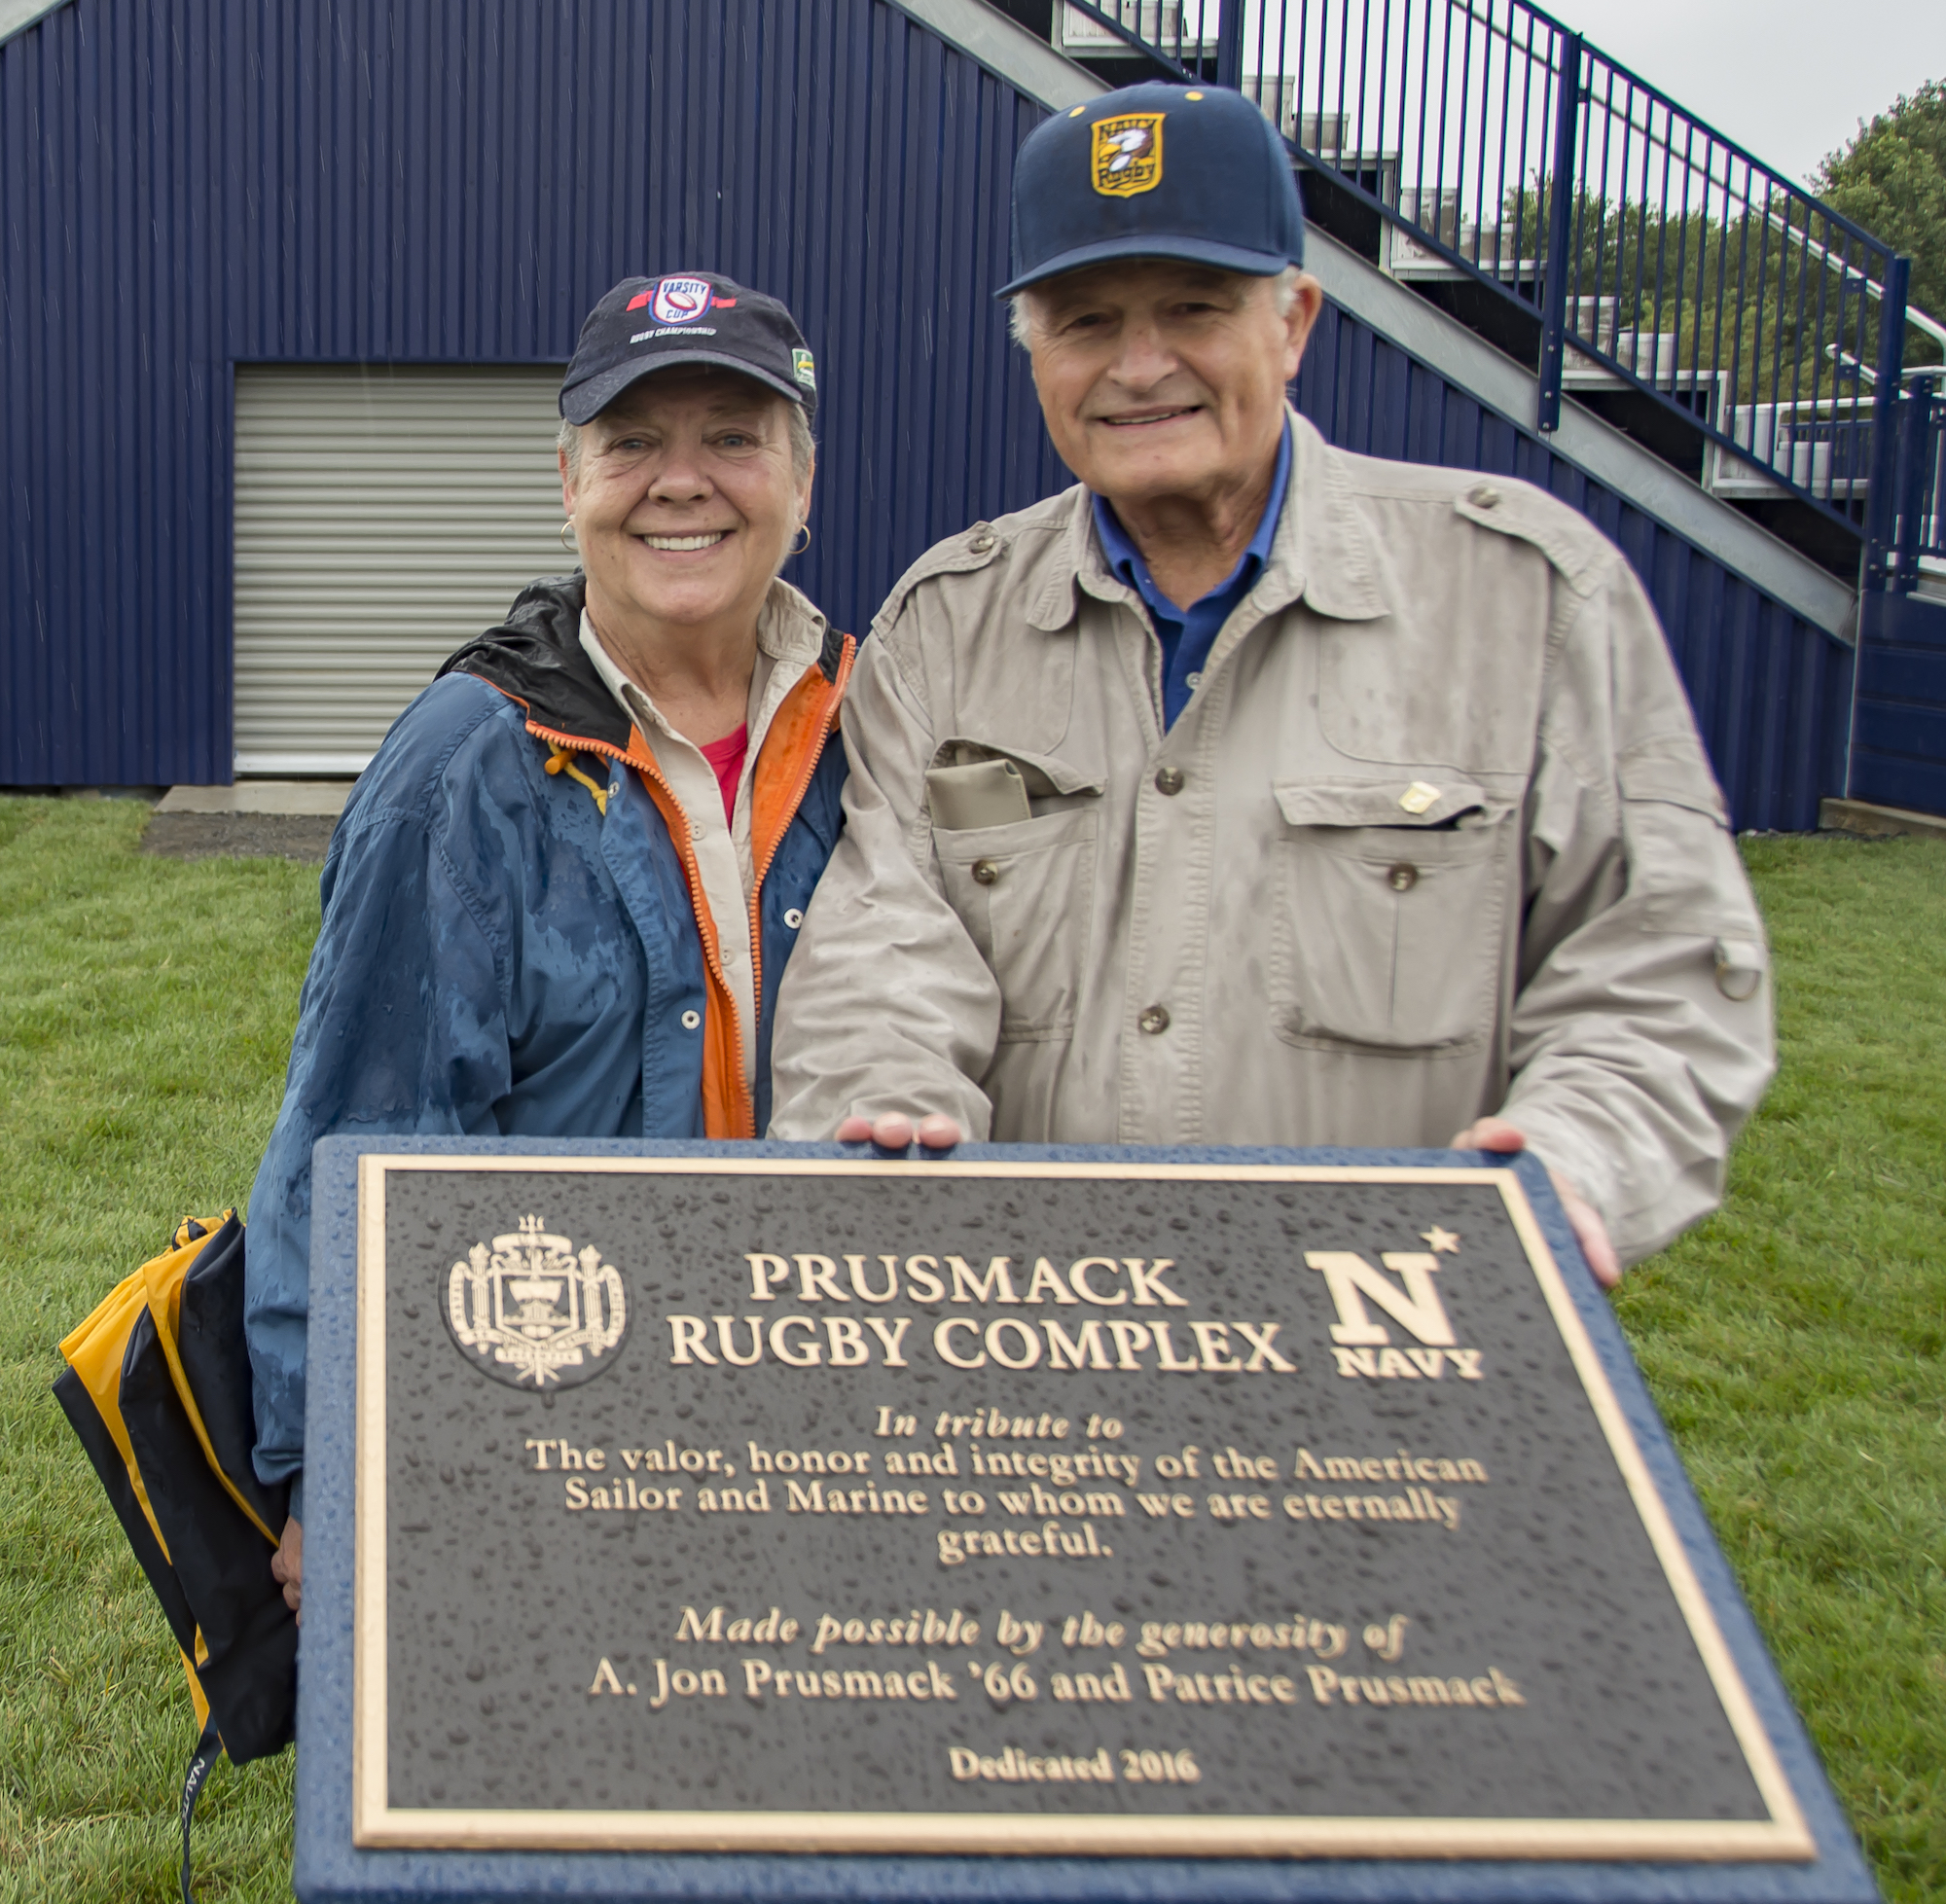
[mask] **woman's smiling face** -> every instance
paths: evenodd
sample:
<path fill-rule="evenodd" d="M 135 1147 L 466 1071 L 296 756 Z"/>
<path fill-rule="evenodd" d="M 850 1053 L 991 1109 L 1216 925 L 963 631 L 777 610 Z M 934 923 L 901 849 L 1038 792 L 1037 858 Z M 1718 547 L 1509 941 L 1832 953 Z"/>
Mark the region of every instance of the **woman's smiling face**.
<path fill-rule="evenodd" d="M 576 461 L 561 456 L 563 498 L 576 533 L 588 581 L 590 613 L 596 624 L 640 620 L 670 628 L 746 635 L 810 505 L 811 474 L 799 481 L 792 467 L 788 399 L 735 372 L 685 367 L 641 378 L 582 429 Z"/>

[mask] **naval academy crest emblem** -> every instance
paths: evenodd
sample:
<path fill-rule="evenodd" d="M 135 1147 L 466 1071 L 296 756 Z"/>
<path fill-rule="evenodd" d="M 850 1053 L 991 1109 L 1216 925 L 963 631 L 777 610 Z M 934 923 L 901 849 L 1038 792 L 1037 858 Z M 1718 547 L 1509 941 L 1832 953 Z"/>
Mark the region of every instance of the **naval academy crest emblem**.
<path fill-rule="evenodd" d="M 480 1372 L 507 1385 L 541 1390 L 584 1383 L 613 1364 L 628 1328 L 628 1303 L 621 1275 L 592 1245 L 576 1250 L 570 1239 L 547 1232 L 544 1218 L 528 1214 L 516 1231 L 474 1245 L 466 1258 L 453 1263 L 447 1276 L 445 1314 L 453 1342 Z"/>

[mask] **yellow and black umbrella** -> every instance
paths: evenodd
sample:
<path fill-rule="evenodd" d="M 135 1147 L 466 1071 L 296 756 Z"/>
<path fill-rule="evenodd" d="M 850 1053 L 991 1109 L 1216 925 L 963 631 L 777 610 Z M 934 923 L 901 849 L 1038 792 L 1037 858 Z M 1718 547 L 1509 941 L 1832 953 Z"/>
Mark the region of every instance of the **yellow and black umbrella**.
<path fill-rule="evenodd" d="M 189 1899 L 189 1828 L 196 1798 L 216 1757 L 225 1752 L 237 1764 L 278 1753 L 294 1737 L 297 1626 L 270 1568 L 288 1511 L 288 1488 L 262 1484 L 254 1474 L 250 1370 L 243 1329 L 244 1227 L 233 1209 L 214 1221 L 183 1220 L 168 1249 L 124 1279 L 59 1346 L 68 1367 L 53 1389 L 94 1467 L 181 1650 L 201 1734 L 182 1793 L 183 1894 Z"/>

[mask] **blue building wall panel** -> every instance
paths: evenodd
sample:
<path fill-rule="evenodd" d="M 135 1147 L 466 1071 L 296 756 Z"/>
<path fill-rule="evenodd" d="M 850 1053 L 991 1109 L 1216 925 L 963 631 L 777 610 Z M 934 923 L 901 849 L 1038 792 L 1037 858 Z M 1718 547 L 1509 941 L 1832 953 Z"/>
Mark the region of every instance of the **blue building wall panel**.
<path fill-rule="evenodd" d="M 704 8 L 564 0 L 78 0 L 0 48 L 0 432 L 7 481 L 0 543 L 0 784 L 157 783 L 228 779 L 231 749 L 230 569 L 233 365 L 239 362 L 565 362 L 586 309 L 627 273 L 703 265 L 780 294 L 798 313 L 818 357 L 826 418 L 812 543 L 793 576 L 845 624 L 860 628 L 902 566 L 938 536 L 1044 493 L 1063 480 L 1041 430 L 1029 377 L 987 293 L 1004 274 L 1011 157 L 1041 110 L 880 0 L 731 0 Z"/>
<path fill-rule="evenodd" d="M 561 362 L 593 300 L 622 274 L 690 266 L 716 268 L 786 298 L 817 352 L 824 408 L 813 541 L 792 575 L 843 624 L 858 629 L 902 567 L 937 537 L 1042 495 L 1065 480 L 1045 440 L 1027 369 L 988 293 L 1004 275 L 1011 158 L 1041 109 L 881 0 L 724 0 L 705 8 L 606 0 L 77 0 L 0 48 L 0 435 L 7 480 L 0 538 L 0 785 L 227 780 L 231 765 L 231 389 L 236 362 Z M 1583 510 L 1624 548 L 1655 598 L 1740 826 L 1806 827 L 1841 778 L 1850 653 L 1556 456 L 1542 443 L 1345 314 L 1327 310 L 1298 384 L 1298 401 L 1334 441 L 1362 451 L 1526 477 Z"/>
<path fill-rule="evenodd" d="M 1856 799 L 1933 814 L 1946 814 L 1946 603 L 1913 595 L 1874 595 L 1865 604 L 1848 792 Z"/>

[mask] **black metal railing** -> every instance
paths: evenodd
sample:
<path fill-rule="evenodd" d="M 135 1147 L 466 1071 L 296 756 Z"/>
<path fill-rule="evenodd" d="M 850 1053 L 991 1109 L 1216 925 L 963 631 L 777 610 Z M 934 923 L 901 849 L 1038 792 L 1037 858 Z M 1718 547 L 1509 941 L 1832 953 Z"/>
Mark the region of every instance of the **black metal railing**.
<path fill-rule="evenodd" d="M 1493 287 L 1538 371 L 1537 427 L 1556 428 L 1565 391 L 1602 408 L 1633 402 L 1679 417 L 1706 487 L 1741 503 L 1794 500 L 1868 538 L 1867 570 L 1892 571 L 1905 516 L 1936 543 L 1940 513 L 1936 455 L 1929 503 L 1916 516 L 1891 499 L 1926 461 L 1896 428 L 1906 356 L 1936 360 L 1946 327 L 1906 307 L 1906 261 L 1799 185 L 1776 172 L 1526 0 L 1060 0 L 1057 32 L 1071 54 L 1142 54 L 1168 72 L 1240 87 L 1273 118 L 1295 154 L 1341 194 L 1380 214 L 1381 265 L 1437 294 L 1440 280 Z"/>
<path fill-rule="evenodd" d="M 1946 582 L 1946 401 L 1939 373 L 1908 375 L 1899 407 L 1895 485 L 1896 513 L 1892 528 L 1886 585 L 1896 593 L 1909 593 L 1921 577 L 1923 565 L 1932 565 L 1941 582 Z"/>

